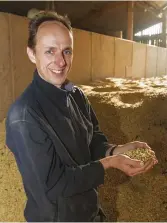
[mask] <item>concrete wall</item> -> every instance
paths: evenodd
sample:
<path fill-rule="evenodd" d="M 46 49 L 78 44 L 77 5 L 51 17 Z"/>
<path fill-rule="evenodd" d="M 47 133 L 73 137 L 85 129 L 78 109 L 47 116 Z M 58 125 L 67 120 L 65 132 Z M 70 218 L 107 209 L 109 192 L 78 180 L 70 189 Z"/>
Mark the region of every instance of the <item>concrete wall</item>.
<path fill-rule="evenodd" d="M 133 78 L 152 77 L 165 75 L 167 71 L 167 49 L 158 47 L 150 46 L 121 39 L 90 32 L 74 29 L 74 56 L 73 65 L 69 77 L 74 83 L 79 84 L 87 83 L 93 80 L 101 79 L 109 77 Z M 27 31 L 28 25 L 28 20 L 27 18 L 0 12 L 0 44 L 1 48 L 0 55 L 0 121 L 4 118 L 9 106 L 23 91 L 30 82 L 33 74 L 34 66 L 29 60 L 26 54 L 26 48 L 28 35 Z"/>
<path fill-rule="evenodd" d="M 91 33 L 89 32 L 84 31 L 76 29 L 73 30 L 74 40 L 74 54 L 73 63 L 71 71 L 69 75 L 69 79 L 70 79 L 76 83 L 83 83 L 90 82 L 91 78 Z"/>
<path fill-rule="evenodd" d="M 152 46 L 147 45 L 146 56 L 146 69 L 145 76 L 148 77 L 154 77 L 158 74 L 157 71 L 157 59 L 158 59 L 157 55 L 158 51 L 158 47 Z"/>
<path fill-rule="evenodd" d="M 94 80 L 109 77 L 113 76 L 114 72 L 114 67 L 115 59 L 114 54 L 115 56 L 115 38 L 108 36 L 92 33 L 92 75 L 92 80 Z"/>
<path fill-rule="evenodd" d="M 146 62 L 146 55 L 147 45 L 138 43 L 133 43 L 133 47 L 132 58 L 133 62 L 132 60 L 132 77 L 137 78 L 143 77 L 145 76 Z"/>
<path fill-rule="evenodd" d="M 11 71 L 12 71 L 11 66 L 11 62 L 10 57 L 11 59 L 10 50 L 10 45 L 9 36 L 10 38 L 9 31 L 9 24 L 8 15 L 1 13 L 0 14 L 0 34 L 1 32 L 0 39 L 0 84 L 0 120 L 2 120 L 5 116 L 9 106 L 11 103 L 13 99 L 13 86 L 12 82 L 13 82 Z"/>
<path fill-rule="evenodd" d="M 35 67 L 30 61 L 27 56 L 26 50 L 28 34 L 28 28 L 27 30 L 28 24 L 28 20 L 24 17 L 20 17 L 15 15 L 9 14 L 9 29 L 10 33 L 11 49 L 10 47 L 11 55 L 11 59 L 12 73 L 14 80 L 14 99 L 18 97 L 24 90 L 28 84 L 32 80 L 33 72 Z"/>
<path fill-rule="evenodd" d="M 115 41 L 115 71 L 114 76 L 117 77 L 123 77 L 123 78 L 127 77 L 132 76 L 131 70 L 132 64 L 132 57 L 133 43 L 131 41 L 119 39 L 116 38 Z"/>
<path fill-rule="evenodd" d="M 26 53 L 27 38 L 28 36 L 27 29 L 28 19 L 5 13 L 0 13 L 0 53 L 0 122 L 6 115 L 6 113 L 11 103 L 15 100 L 17 96 L 19 96 L 30 82 L 32 78 L 32 74 L 34 67 L 27 58 Z"/>
<path fill-rule="evenodd" d="M 167 55 L 167 49 L 165 48 L 158 47 L 157 58 L 157 76 L 162 76 L 166 74 L 167 65 L 166 61 Z"/>

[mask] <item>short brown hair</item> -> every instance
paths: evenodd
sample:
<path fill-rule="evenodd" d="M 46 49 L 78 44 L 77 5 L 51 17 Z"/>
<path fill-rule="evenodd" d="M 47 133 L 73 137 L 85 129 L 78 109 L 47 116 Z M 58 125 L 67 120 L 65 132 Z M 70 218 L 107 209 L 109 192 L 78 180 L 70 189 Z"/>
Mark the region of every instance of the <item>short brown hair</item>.
<path fill-rule="evenodd" d="M 41 11 L 32 18 L 29 23 L 29 32 L 28 43 L 28 47 L 34 50 L 35 49 L 36 41 L 36 35 L 39 27 L 43 22 L 50 21 L 55 21 L 59 22 L 63 24 L 67 27 L 69 31 L 72 31 L 71 23 L 68 17 L 66 16 L 59 15 L 59 14 L 53 11 Z"/>

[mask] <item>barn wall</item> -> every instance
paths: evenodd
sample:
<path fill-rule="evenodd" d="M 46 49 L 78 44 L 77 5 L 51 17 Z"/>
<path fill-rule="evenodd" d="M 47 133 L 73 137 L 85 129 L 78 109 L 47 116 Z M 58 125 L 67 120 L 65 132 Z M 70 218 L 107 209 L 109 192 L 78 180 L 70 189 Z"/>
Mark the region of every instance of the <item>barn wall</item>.
<path fill-rule="evenodd" d="M 15 100 L 19 95 L 20 95 L 31 81 L 33 76 L 33 72 L 35 67 L 30 61 L 27 56 L 26 49 L 27 45 L 28 33 L 28 28 L 27 30 L 28 24 L 28 20 L 24 17 L 20 17 L 15 15 L 9 14 L 9 20 L 10 40 L 11 43 L 10 46 L 11 62 L 12 72 L 14 84 L 14 94 L 13 96 Z"/>
<path fill-rule="evenodd" d="M 76 83 L 85 83 L 90 82 L 91 78 L 91 32 L 87 32 L 82 30 L 74 29 L 73 33 L 74 37 L 74 55 L 72 67 L 71 71 L 69 75 L 69 79 Z"/>
<path fill-rule="evenodd" d="M 113 37 L 103 35 L 94 33 L 92 33 L 92 65 L 91 63 L 92 71 L 92 80 L 100 79 L 104 78 L 111 77 L 114 75 L 115 53 L 115 38 Z"/>
<path fill-rule="evenodd" d="M 132 42 L 127 40 L 119 39 L 116 38 L 115 41 L 115 67 L 114 76 L 117 77 L 123 77 L 123 78 L 127 77 L 132 76 L 131 72 L 132 62 L 132 58 L 133 44 Z"/>
<path fill-rule="evenodd" d="M 158 62 L 157 58 L 158 59 L 157 55 L 158 51 L 158 47 L 152 46 L 147 45 L 146 60 L 146 69 L 145 76 L 149 78 L 149 77 L 153 77 L 157 76 L 158 72 L 157 74 L 157 60 Z"/>
<path fill-rule="evenodd" d="M 157 76 L 162 76 L 166 74 L 167 62 L 166 64 L 167 58 L 167 50 L 166 48 L 156 47 L 158 48 L 157 52 L 158 50 L 157 61 Z"/>
<path fill-rule="evenodd" d="M 167 66 L 167 50 L 164 48 L 151 46 L 117 38 L 90 32 L 77 29 L 74 29 L 74 56 L 72 69 L 69 74 L 69 78 L 76 84 L 83 84 L 94 80 L 108 78 L 106 77 L 129 78 L 153 77 L 165 75 Z M 5 117 L 10 104 L 20 95 L 31 81 L 33 76 L 33 72 L 35 67 L 29 60 L 26 53 L 27 40 L 28 36 L 28 20 L 27 18 L 5 13 L 0 13 L 0 32 L 4 35 L 0 35 L 0 43 L 1 47 L 0 56 L 0 121 Z"/>
<path fill-rule="evenodd" d="M 0 13 L 0 34 L 1 32 L 0 39 L 0 84 L 0 120 L 2 120 L 6 115 L 6 113 L 9 107 L 13 100 L 13 85 L 12 68 L 11 63 L 10 44 L 9 24 L 9 16 L 8 14 Z"/>
<path fill-rule="evenodd" d="M 146 69 L 145 71 L 146 67 L 146 54 L 147 46 L 144 44 L 137 43 L 133 43 L 133 47 L 132 58 L 133 62 L 132 60 L 132 75 L 134 78 L 138 78 L 145 77 Z"/>

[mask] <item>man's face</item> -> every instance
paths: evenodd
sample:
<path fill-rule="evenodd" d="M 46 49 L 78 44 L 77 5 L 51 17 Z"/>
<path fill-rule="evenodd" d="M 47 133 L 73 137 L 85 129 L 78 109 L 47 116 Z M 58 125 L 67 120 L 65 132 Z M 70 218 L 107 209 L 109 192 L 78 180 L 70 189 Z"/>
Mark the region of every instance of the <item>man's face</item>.
<path fill-rule="evenodd" d="M 62 24 L 58 22 L 53 21 L 49 21 L 41 24 L 38 29 L 36 37 L 36 41 L 35 52 L 28 48 L 27 51 L 29 57 L 32 62 L 35 63 L 39 74 L 44 80 L 52 84 L 57 87 L 61 87 L 62 83 L 63 84 L 67 77 L 67 75 L 70 70 L 72 64 L 73 52 L 73 37 L 71 32 Z"/>

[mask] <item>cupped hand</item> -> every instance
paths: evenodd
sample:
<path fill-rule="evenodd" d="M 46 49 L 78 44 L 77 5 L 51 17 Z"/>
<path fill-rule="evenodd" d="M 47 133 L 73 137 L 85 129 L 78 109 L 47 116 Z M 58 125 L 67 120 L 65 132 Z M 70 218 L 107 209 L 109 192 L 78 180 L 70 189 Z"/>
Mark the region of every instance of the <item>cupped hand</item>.
<path fill-rule="evenodd" d="M 152 154 L 155 154 L 153 150 L 151 149 L 147 143 L 138 141 L 132 141 L 134 142 L 130 142 L 122 145 L 118 145 L 115 149 L 114 148 L 113 155 L 115 155 L 126 152 L 130 150 L 133 150 L 139 148 L 145 148 L 151 150 Z"/>
<path fill-rule="evenodd" d="M 116 155 L 112 156 L 111 160 L 110 161 L 111 167 L 116 168 L 124 172 L 125 174 L 129 176 L 133 176 L 147 172 L 151 169 L 153 168 L 153 167 L 157 162 L 156 160 L 152 159 L 148 160 L 145 164 L 142 162 L 138 160 L 129 158 L 129 157 L 125 155 L 119 154 L 120 155 Z"/>

